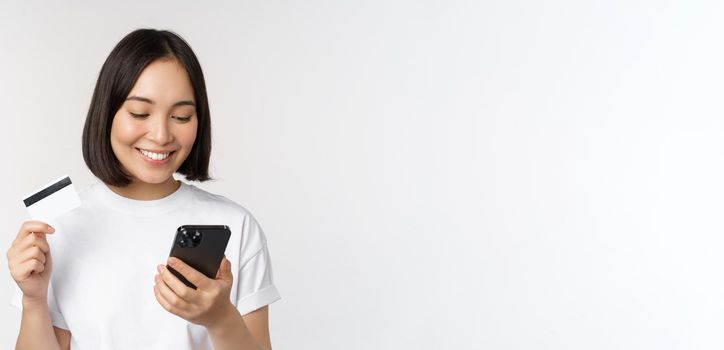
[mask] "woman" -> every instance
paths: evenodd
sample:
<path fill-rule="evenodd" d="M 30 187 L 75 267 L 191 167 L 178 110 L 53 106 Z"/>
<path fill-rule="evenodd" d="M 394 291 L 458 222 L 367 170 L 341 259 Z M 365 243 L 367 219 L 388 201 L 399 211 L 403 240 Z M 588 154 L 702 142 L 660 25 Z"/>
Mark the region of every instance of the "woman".
<path fill-rule="evenodd" d="M 60 218 L 54 228 L 43 222 L 31 221 L 23 223 L 7 255 L 11 275 L 19 287 L 13 303 L 23 310 L 17 349 L 69 349 L 129 349 L 254 349 L 271 348 L 268 327 L 268 305 L 280 298 L 273 281 L 270 259 L 264 234 L 252 215 L 236 203 L 174 179 L 176 171 L 190 180 L 207 181 L 211 142 L 209 111 L 203 74 L 195 54 L 183 39 L 171 32 L 144 29 L 132 32 L 120 41 L 104 63 L 97 82 L 83 132 L 83 154 L 87 166 L 100 181 L 79 192 L 83 205 Z M 210 279 L 179 260 L 167 257 L 177 227 L 187 224 L 228 225 L 232 234 L 216 278 Z M 176 269 L 198 288 L 189 288 L 167 270 L 163 262 Z"/>

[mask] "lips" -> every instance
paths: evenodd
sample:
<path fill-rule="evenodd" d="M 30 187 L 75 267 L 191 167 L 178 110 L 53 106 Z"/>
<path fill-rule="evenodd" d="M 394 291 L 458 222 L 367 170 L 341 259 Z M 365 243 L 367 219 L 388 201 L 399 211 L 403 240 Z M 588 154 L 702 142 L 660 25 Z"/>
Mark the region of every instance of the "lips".
<path fill-rule="evenodd" d="M 143 157 L 145 159 L 150 162 L 154 164 L 161 164 L 167 162 L 170 157 L 176 151 L 166 151 L 156 150 L 154 151 L 136 148 Z"/>

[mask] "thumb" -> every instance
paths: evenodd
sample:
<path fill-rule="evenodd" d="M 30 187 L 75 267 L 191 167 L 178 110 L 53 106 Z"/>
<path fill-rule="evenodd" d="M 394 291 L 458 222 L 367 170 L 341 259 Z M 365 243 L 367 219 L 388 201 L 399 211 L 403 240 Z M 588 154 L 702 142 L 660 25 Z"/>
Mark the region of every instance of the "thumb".
<path fill-rule="evenodd" d="M 216 279 L 229 280 L 233 280 L 233 276 L 231 270 L 231 264 L 229 260 L 224 256 L 221 263 L 219 270 L 217 273 Z"/>

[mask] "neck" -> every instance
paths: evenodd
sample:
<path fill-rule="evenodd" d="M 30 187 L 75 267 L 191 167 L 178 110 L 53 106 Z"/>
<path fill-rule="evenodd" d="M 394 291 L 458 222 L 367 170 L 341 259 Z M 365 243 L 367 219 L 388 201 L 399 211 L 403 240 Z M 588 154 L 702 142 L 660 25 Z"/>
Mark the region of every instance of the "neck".
<path fill-rule="evenodd" d="M 156 184 L 145 183 L 136 179 L 133 179 L 132 183 L 125 187 L 119 187 L 108 185 L 109 188 L 114 192 L 126 198 L 137 200 L 154 200 L 163 198 L 175 192 L 181 185 L 180 181 L 176 180 L 172 177 L 162 183 Z"/>

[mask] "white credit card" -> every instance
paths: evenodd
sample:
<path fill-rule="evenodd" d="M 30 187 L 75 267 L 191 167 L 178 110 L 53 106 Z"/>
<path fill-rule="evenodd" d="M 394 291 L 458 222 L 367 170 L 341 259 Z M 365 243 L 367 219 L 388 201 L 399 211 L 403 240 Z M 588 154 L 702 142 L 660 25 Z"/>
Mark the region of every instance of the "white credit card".
<path fill-rule="evenodd" d="M 55 219 L 81 205 L 80 199 L 68 175 L 64 175 L 30 194 L 24 197 L 23 201 L 32 219 L 42 221 L 46 223 Z"/>

